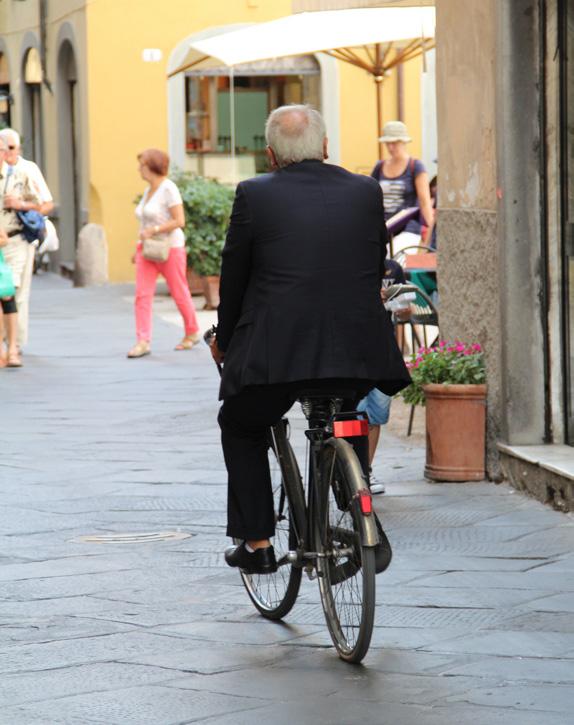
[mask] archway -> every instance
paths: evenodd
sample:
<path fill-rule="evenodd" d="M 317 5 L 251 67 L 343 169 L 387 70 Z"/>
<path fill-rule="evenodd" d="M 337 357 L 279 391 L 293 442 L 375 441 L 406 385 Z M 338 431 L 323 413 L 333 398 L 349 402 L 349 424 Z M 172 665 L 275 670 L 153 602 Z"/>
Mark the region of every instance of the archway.
<path fill-rule="evenodd" d="M 70 40 L 64 40 L 60 45 L 58 53 L 57 76 L 58 120 L 59 164 L 60 175 L 59 184 L 59 231 L 61 244 L 60 255 L 63 262 L 73 262 L 80 225 L 80 206 L 79 139 L 77 75 L 77 67 L 74 49 Z"/>

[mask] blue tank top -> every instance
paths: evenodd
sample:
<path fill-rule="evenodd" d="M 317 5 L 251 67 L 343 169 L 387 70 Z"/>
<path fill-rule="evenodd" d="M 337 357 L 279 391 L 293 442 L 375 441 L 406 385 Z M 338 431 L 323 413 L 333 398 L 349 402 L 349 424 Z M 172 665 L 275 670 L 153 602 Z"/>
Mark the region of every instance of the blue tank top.
<path fill-rule="evenodd" d="M 407 208 L 418 206 L 418 200 L 415 183 L 415 179 L 420 173 L 425 172 L 425 167 L 420 160 L 410 158 L 406 168 L 400 176 L 391 178 L 384 175 L 384 164 L 380 160 L 375 166 L 371 174 L 380 184 L 383 192 L 384 217 L 386 221 L 396 213 Z M 403 230 L 420 235 L 421 225 L 418 219 L 412 219 Z"/>

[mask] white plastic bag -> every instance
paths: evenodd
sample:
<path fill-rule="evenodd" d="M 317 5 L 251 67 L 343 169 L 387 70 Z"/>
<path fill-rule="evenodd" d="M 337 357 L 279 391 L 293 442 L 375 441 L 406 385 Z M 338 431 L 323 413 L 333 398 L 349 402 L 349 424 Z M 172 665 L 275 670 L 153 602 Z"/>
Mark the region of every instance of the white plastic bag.
<path fill-rule="evenodd" d="M 38 252 L 41 254 L 48 252 L 54 252 L 58 250 L 60 245 L 58 236 L 54 225 L 50 219 L 46 218 L 45 220 L 46 228 L 46 234 L 43 241 L 39 247 Z"/>

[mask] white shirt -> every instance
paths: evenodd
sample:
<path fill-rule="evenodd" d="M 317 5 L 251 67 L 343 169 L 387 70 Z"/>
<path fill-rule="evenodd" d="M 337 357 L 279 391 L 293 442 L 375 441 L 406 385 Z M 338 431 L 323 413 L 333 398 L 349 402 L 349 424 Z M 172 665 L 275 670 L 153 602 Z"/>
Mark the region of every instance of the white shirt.
<path fill-rule="evenodd" d="M 40 201 L 40 203 L 53 202 L 53 198 L 48 186 L 40 169 L 35 162 L 23 158 L 19 156 L 14 168 L 20 168 L 26 171 L 32 183 L 32 185 Z"/>
<path fill-rule="evenodd" d="M 147 188 L 135 211 L 137 217 L 140 223 L 140 230 L 146 227 L 160 226 L 174 219 L 169 211 L 172 207 L 183 204 L 181 195 L 175 183 L 166 177 L 147 201 L 150 194 L 150 187 Z M 170 241 L 171 247 L 185 247 L 185 236 L 182 229 L 178 227 L 167 235 Z"/>

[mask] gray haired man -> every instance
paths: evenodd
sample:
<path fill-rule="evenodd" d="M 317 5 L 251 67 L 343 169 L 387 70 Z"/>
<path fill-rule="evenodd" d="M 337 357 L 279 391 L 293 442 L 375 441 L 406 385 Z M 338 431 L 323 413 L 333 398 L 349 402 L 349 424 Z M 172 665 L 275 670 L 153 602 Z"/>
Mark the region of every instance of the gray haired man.
<path fill-rule="evenodd" d="M 216 360 L 224 363 L 220 395 L 223 402 L 219 416 L 224 456 L 228 472 L 228 536 L 244 540 L 241 545 L 225 553 L 227 563 L 253 573 L 271 573 L 277 566 L 270 542 L 275 526 L 268 456 L 268 431 L 291 407 L 301 386 L 332 388 L 343 382 L 357 392 L 357 401 L 373 386 L 392 396 L 411 382 L 380 297 L 387 240 L 380 186 L 375 180 L 323 162 L 327 157 L 327 139 L 324 121 L 318 112 L 306 106 L 294 105 L 273 110 L 266 124 L 267 153 L 274 171 L 238 184 L 222 261 L 217 337 L 211 351 Z"/>

